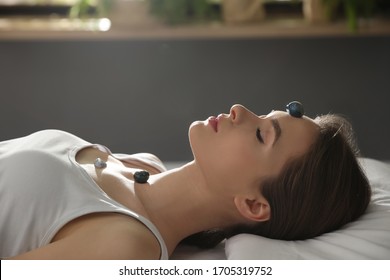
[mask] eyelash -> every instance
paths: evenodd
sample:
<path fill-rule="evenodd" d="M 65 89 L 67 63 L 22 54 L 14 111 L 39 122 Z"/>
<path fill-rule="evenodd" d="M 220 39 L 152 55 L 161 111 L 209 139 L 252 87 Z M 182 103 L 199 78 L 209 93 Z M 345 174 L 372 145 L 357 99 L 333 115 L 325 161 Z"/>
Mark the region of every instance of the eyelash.
<path fill-rule="evenodd" d="M 261 131 L 258 127 L 256 131 L 256 136 L 260 143 L 264 144 L 264 140 L 261 134 Z"/>

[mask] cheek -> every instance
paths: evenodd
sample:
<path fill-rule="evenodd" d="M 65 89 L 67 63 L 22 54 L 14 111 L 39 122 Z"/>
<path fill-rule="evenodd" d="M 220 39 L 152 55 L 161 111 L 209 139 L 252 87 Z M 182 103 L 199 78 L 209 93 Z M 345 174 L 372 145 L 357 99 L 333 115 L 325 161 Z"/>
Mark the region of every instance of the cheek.
<path fill-rule="evenodd" d="M 207 161 L 202 163 L 205 168 L 205 173 L 209 173 L 218 182 L 225 185 L 236 185 L 246 184 L 247 181 L 251 181 L 257 177 L 257 172 L 259 168 L 259 162 L 254 153 L 247 145 L 240 145 L 224 142 L 226 143 L 220 143 L 205 153 L 203 158 Z"/>
<path fill-rule="evenodd" d="M 225 189 L 234 186 L 243 185 L 254 180 L 259 177 L 260 172 L 265 168 L 262 165 L 262 156 L 261 149 L 255 145 L 258 143 L 253 143 L 246 138 L 236 134 L 231 134 L 222 136 L 210 133 L 201 123 L 195 123 L 190 127 L 189 136 L 192 152 L 196 161 L 209 183 L 215 186 L 219 186 Z"/>

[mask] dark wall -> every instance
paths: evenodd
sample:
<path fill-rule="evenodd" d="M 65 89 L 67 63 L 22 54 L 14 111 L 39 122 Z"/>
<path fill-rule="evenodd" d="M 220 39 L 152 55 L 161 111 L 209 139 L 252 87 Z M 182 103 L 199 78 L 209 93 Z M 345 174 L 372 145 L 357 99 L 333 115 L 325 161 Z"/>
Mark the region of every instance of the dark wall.
<path fill-rule="evenodd" d="M 260 114 L 268 113 L 272 109 L 284 109 L 284 105 L 291 100 L 303 101 L 308 116 L 330 112 L 346 114 L 355 126 L 360 146 L 365 156 L 381 159 L 390 159 L 390 133 L 388 126 L 390 115 L 388 94 L 390 90 L 390 37 L 351 36 L 347 37 L 230 39 L 187 40 L 151 39 L 140 40 L 10 41 L 0 41 L 0 140 L 21 136 L 40 129 L 55 128 L 70 131 L 90 141 L 107 145 L 114 152 L 153 152 L 164 160 L 179 161 L 192 159 L 187 136 L 188 127 L 192 121 L 228 111 L 232 104 L 241 103 Z"/>

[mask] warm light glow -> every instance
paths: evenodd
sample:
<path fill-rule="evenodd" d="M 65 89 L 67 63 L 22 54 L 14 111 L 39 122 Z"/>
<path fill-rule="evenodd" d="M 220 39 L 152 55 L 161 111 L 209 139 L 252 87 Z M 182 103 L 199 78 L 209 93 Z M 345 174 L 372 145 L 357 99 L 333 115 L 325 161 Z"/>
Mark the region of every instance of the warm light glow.
<path fill-rule="evenodd" d="M 103 18 L 99 20 L 98 27 L 99 31 L 104 31 L 102 32 L 110 30 L 111 26 L 111 21 L 107 18 Z"/>

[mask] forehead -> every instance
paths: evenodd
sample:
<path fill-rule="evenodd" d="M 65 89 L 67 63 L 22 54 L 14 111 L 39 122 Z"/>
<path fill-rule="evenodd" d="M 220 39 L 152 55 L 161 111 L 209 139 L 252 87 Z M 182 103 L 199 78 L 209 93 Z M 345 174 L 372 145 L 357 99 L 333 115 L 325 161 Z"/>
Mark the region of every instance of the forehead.
<path fill-rule="evenodd" d="M 279 147 L 285 152 L 290 155 L 304 153 L 308 148 L 315 140 L 319 133 L 319 126 L 314 121 L 314 120 L 306 116 L 299 118 L 293 117 L 286 112 L 282 111 L 273 111 L 264 118 L 271 118 L 279 122 L 279 125 L 281 129 L 280 145 Z"/>
<path fill-rule="evenodd" d="M 301 123 L 306 125 L 311 126 L 314 128 L 319 128 L 318 124 L 311 118 L 305 115 L 300 118 L 293 117 L 288 113 L 284 111 L 274 110 L 272 112 L 265 116 L 263 117 L 268 118 L 270 118 L 284 120 L 289 120 L 294 121 L 298 123 Z"/>

